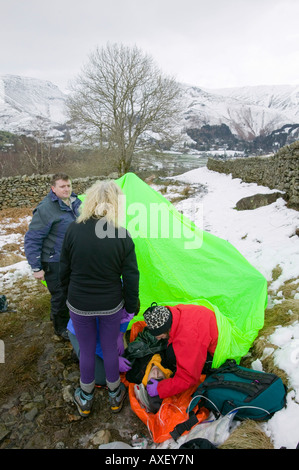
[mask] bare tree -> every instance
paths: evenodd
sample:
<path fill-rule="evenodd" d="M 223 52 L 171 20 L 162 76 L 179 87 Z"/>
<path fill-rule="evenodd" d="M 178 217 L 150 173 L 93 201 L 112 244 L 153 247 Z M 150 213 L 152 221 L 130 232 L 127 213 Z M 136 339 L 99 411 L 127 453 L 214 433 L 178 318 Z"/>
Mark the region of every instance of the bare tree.
<path fill-rule="evenodd" d="M 25 160 L 34 171 L 41 174 L 47 173 L 51 168 L 59 163 L 60 164 L 64 162 L 65 158 L 64 145 L 55 145 L 51 139 L 47 137 L 44 131 L 37 131 L 34 137 L 21 136 L 21 150 L 23 154 Z"/>
<path fill-rule="evenodd" d="M 181 110 L 179 84 L 172 78 L 164 77 L 151 58 L 135 46 L 131 48 L 123 45 L 114 44 L 108 45 L 104 48 L 98 48 L 89 57 L 89 61 L 72 85 L 72 93 L 67 102 L 70 117 L 76 123 L 84 138 L 90 140 L 116 158 L 119 173 L 123 174 L 129 169 L 134 151 L 138 145 L 145 141 L 160 139 L 171 140 L 175 134 L 175 126 Z"/>

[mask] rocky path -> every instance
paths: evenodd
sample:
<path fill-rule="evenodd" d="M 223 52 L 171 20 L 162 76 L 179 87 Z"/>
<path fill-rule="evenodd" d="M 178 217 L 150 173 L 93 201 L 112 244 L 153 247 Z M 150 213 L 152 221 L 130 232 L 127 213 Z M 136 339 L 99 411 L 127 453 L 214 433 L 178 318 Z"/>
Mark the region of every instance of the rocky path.
<path fill-rule="evenodd" d="M 75 358 L 70 343 L 59 339 L 53 332 L 51 321 L 38 322 L 30 320 L 21 335 L 13 338 L 13 345 L 7 345 L 7 363 L 5 367 L 9 367 L 9 357 L 17 349 L 28 350 L 32 355 L 32 349 L 39 346 L 38 352 L 30 364 L 29 371 L 26 367 L 19 373 L 23 373 L 23 379 L 16 381 L 16 385 L 11 387 L 11 393 L 0 401 L 0 449 L 93 449 L 104 443 L 116 441 L 122 441 L 131 445 L 135 435 L 149 437 L 147 429 L 131 409 L 128 397 L 121 412 L 117 415 L 112 414 L 109 409 L 107 389 L 96 389 L 95 402 L 91 416 L 84 418 L 80 417 L 75 406 L 72 402 L 73 393 L 79 382 L 79 371 L 78 362 Z M 8 381 L 14 379 L 7 372 Z M 1 380 L 6 380 L 2 375 Z"/>

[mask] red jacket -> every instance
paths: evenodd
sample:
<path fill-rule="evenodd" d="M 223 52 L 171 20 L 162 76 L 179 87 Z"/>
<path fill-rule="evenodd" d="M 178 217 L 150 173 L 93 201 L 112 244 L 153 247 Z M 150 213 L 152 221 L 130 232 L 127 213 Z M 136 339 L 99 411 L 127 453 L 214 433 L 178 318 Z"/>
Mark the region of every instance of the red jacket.
<path fill-rule="evenodd" d="M 168 345 L 172 344 L 174 353 L 176 358 L 177 368 L 173 377 L 161 381 L 158 385 L 158 394 L 162 399 L 179 393 L 186 390 L 192 385 L 196 385 L 200 378 L 207 356 L 207 352 L 213 355 L 217 345 L 218 335 L 218 331 L 216 319 L 214 312 L 206 307 L 194 305 L 178 305 L 174 307 L 168 307 L 172 313 L 172 324 L 169 338 Z"/>

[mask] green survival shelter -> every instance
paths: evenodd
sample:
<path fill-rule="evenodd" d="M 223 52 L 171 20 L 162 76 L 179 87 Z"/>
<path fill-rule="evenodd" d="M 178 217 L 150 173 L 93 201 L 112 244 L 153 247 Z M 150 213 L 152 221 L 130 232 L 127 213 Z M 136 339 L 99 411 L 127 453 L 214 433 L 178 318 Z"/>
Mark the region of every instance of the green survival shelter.
<path fill-rule="evenodd" d="M 161 305 L 194 304 L 203 305 L 213 310 L 216 315 L 219 333 L 219 338 L 213 361 L 213 367 L 218 367 L 228 358 L 233 358 L 239 361 L 248 351 L 259 330 L 263 327 L 265 310 L 267 301 L 267 281 L 230 243 L 198 228 L 195 224 L 182 214 L 164 197 L 131 172 L 115 181 L 121 188 L 125 196 L 126 207 L 125 226 L 131 234 L 135 244 L 138 264 L 140 272 L 140 297 L 141 307 L 139 315 L 133 321 L 143 320 L 143 313 L 154 301 Z"/>

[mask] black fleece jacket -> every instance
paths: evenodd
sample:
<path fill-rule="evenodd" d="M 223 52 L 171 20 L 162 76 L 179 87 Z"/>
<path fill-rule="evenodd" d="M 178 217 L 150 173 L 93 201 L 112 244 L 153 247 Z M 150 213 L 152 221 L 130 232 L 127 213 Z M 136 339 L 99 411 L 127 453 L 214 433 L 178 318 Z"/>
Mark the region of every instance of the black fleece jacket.
<path fill-rule="evenodd" d="M 77 310 L 90 313 L 99 312 L 110 312 L 119 305 L 124 306 L 128 313 L 135 313 L 137 308 L 139 292 L 139 272 L 136 258 L 134 242 L 127 231 L 123 228 L 118 229 L 101 219 L 100 220 L 91 218 L 85 223 L 71 223 L 67 230 L 63 243 L 60 261 L 60 276 L 62 287 L 67 294 L 68 303 Z"/>

